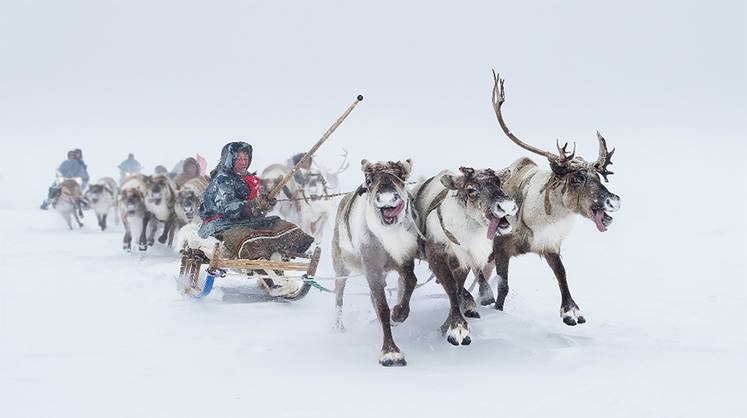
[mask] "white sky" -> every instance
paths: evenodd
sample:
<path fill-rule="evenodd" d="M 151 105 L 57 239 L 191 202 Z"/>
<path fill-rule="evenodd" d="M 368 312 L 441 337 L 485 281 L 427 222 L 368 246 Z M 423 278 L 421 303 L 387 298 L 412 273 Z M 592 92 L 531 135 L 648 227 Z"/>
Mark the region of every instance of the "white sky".
<path fill-rule="evenodd" d="M 744 1 L 670 1 L 419 2 L 379 1 L 375 2 L 121 1 L 0 2 L 0 132 L 6 159 L 0 171 L 2 187 L 18 186 L 11 178 L 25 177 L 20 202 L 37 205 L 67 149 L 82 147 L 93 178 L 116 174 L 115 166 L 132 151 L 150 171 L 157 163 L 171 167 L 176 161 L 200 151 L 214 164 L 221 146 L 230 139 L 242 139 L 254 144 L 256 169 L 309 147 L 359 92 L 366 98 L 318 155 L 332 165 L 343 147 L 349 148 L 353 162 L 348 181 L 358 183 L 357 160 L 413 158 L 418 175 L 463 165 L 503 167 L 524 153 L 500 135 L 489 101 L 492 66 L 505 75 L 508 101 L 504 108 L 511 129 L 534 146 L 553 147 L 555 138 L 577 140 L 580 153 L 593 158 L 596 153 L 595 130 L 600 129 L 617 151 L 618 174 L 658 160 L 709 158 L 743 161 L 747 145 L 747 7 Z M 679 162 L 684 168 L 697 161 Z"/>

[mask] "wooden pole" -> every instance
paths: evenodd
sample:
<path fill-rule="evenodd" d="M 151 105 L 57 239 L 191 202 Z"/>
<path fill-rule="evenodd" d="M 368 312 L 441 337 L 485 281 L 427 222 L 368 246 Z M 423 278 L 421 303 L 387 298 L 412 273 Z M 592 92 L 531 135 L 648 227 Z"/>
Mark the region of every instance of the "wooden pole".
<path fill-rule="evenodd" d="M 358 103 L 362 101 L 364 96 L 358 95 L 356 99 L 347 109 L 327 130 L 323 135 L 301 159 L 293 168 L 290 173 L 267 194 L 268 199 L 272 199 L 280 193 L 285 185 L 290 181 L 293 176 L 309 159 L 346 118 L 351 113 Z"/>

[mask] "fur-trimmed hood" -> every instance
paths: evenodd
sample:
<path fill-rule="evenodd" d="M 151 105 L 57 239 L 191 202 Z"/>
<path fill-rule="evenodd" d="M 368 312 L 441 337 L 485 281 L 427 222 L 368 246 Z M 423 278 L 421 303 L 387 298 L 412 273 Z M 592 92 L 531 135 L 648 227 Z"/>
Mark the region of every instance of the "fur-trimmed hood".
<path fill-rule="evenodd" d="M 215 178 L 219 172 L 230 173 L 233 169 L 235 156 L 240 152 L 246 152 L 249 157 L 249 164 L 251 164 L 252 154 L 253 150 L 251 145 L 242 141 L 228 142 L 223 148 L 221 152 L 221 157 L 219 162 L 215 169 L 211 173 L 211 178 Z"/>

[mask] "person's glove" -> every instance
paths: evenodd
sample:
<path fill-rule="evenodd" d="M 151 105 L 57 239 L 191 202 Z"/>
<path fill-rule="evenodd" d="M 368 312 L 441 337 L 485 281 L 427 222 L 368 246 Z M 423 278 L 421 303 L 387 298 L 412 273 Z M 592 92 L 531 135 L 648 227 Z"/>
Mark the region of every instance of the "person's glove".
<path fill-rule="evenodd" d="M 257 199 L 257 208 L 261 211 L 265 212 L 269 211 L 274 207 L 277 202 L 278 201 L 274 198 L 268 198 L 267 195 L 260 195 Z"/>

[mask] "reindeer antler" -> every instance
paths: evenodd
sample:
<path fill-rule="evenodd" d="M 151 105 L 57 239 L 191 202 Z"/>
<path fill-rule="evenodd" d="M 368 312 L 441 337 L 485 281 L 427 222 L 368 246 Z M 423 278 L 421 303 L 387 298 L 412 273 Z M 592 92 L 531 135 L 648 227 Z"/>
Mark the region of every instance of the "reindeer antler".
<path fill-rule="evenodd" d="M 345 171 L 349 167 L 349 163 L 347 162 L 348 154 L 348 150 L 344 148 L 343 149 L 343 154 L 340 155 L 343 157 L 343 161 L 338 168 L 333 174 L 338 175 Z"/>
<path fill-rule="evenodd" d="M 615 173 L 608 171 L 607 167 L 613 164 L 611 159 L 615 151 L 614 147 L 612 151 L 608 151 L 606 141 L 604 137 L 597 130 L 597 136 L 599 143 L 599 155 L 597 161 L 593 165 L 594 169 L 604 178 L 605 182 L 608 182 L 607 176 Z"/>
<path fill-rule="evenodd" d="M 500 78 L 500 75 L 493 70 L 494 85 L 492 95 L 492 101 L 494 110 L 499 123 L 504 133 L 515 143 L 526 150 L 545 157 L 549 160 L 561 164 L 565 164 L 566 160 L 550 152 L 537 148 L 525 143 L 515 136 L 509 129 L 503 118 L 501 110 L 502 105 L 505 101 L 504 79 Z M 565 146 L 561 149 L 558 143 L 558 148 L 565 157 Z M 574 146 L 574 155 L 575 153 L 575 144 Z"/>
<path fill-rule="evenodd" d="M 573 150 L 569 155 L 567 151 L 568 141 L 561 147 L 558 140 L 556 138 L 556 146 L 558 150 L 558 163 L 563 164 L 573 159 L 575 155 L 576 149 L 576 144 L 574 140 L 573 146 Z"/>

